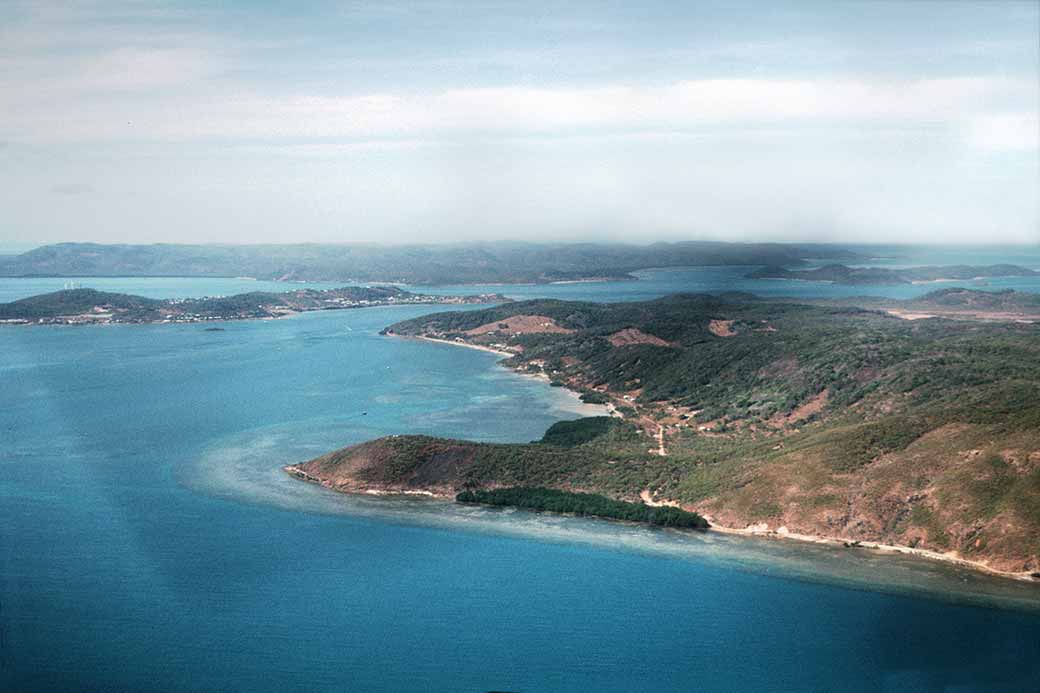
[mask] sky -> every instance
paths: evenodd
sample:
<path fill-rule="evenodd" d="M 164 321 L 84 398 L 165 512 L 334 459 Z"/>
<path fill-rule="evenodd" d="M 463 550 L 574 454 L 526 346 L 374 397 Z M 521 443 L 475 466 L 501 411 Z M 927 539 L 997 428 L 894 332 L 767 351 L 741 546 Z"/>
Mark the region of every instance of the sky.
<path fill-rule="evenodd" d="M 0 245 L 56 242 L 429 242 L 483 239 L 647 241 L 670 240 L 1040 243 L 1040 3 L 1033 1 L 793 2 L 307 2 L 162 3 L 139 0 L 65 3 L 0 1 Z"/>

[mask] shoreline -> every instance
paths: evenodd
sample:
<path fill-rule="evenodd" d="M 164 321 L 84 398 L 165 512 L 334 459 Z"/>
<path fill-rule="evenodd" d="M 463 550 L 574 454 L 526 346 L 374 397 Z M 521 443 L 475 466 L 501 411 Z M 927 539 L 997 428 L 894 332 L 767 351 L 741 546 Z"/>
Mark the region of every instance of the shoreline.
<path fill-rule="evenodd" d="M 389 497 L 395 496 L 408 497 L 421 497 L 454 502 L 454 494 L 432 491 L 428 489 L 392 489 L 358 485 L 353 487 L 336 487 L 325 481 L 302 470 L 298 464 L 282 466 L 282 470 L 295 479 L 320 486 L 334 492 L 351 495 Z"/>
<path fill-rule="evenodd" d="M 387 335 L 388 336 L 419 340 L 468 348 L 495 354 L 508 358 L 512 358 L 515 354 L 507 351 L 460 341 L 455 341 L 424 336 L 399 335 L 392 333 Z"/>
<path fill-rule="evenodd" d="M 707 514 L 694 510 L 709 522 L 708 530 L 696 530 L 708 534 L 712 532 L 736 537 L 781 540 L 849 550 L 861 549 L 883 553 L 904 555 L 968 569 L 992 576 L 1040 586 L 1040 582 L 1027 571 L 1018 572 L 1000 570 L 979 562 L 931 550 L 867 541 L 792 532 L 783 527 L 773 530 L 761 525 L 750 525 L 744 528 L 731 527 L 718 524 Z M 333 492 L 359 496 L 392 497 L 418 497 L 458 504 L 454 494 L 423 489 L 396 489 L 359 486 L 350 488 L 333 486 L 305 472 L 296 464 L 282 467 L 283 471 L 293 478 L 325 488 Z M 678 502 L 647 500 L 649 493 L 645 491 L 639 495 L 642 502 L 651 507 L 682 507 Z M 547 512 L 565 517 L 571 514 L 548 511 L 528 511 L 533 512 Z M 633 522 L 628 524 L 653 527 L 650 523 Z M 597 520 L 616 522 L 608 518 L 589 517 Z"/>
<path fill-rule="evenodd" d="M 511 358 L 517 354 L 485 346 L 424 336 L 419 336 L 388 334 L 393 337 L 426 341 L 454 346 L 458 346 L 491 353 L 507 358 Z M 604 410 L 601 415 L 622 418 L 613 402 L 601 404 L 594 404 L 585 402 L 580 399 L 582 393 L 563 385 L 560 388 L 578 397 L 578 404 L 583 407 L 600 407 Z M 542 372 L 529 372 L 503 366 L 516 375 L 532 378 L 547 383 L 551 383 L 549 376 Z"/>
<path fill-rule="evenodd" d="M 859 548 L 887 553 L 897 553 L 923 559 L 936 561 L 967 568 L 995 576 L 1033 584 L 1040 584 L 1031 571 L 1005 571 L 993 568 L 983 563 L 962 558 L 956 555 L 906 546 L 832 536 L 806 534 L 789 531 L 785 525 L 773 530 L 766 524 L 748 525 L 743 528 L 725 526 L 716 523 L 710 515 L 691 508 L 710 523 L 709 531 L 714 530 L 726 535 L 788 540 L 853 549 Z M 405 336 L 408 338 L 464 347 L 511 357 L 513 353 L 473 344 L 421 336 Z M 416 495 L 416 490 L 410 493 L 371 488 L 361 488 L 354 490 L 342 490 L 338 491 L 374 495 Z M 654 500 L 649 491 L 645 490 L 639 494 L 641 501 L 650 506 L 683 506 L 675 500 Z M 310 476 L 293 465 L 282 467 L 288 473 L 298 478 L 330 488 L 319 479 Z M 455 501 L 452 495 L 425 490 L 417 493 L 430 497 Z M 525 373 L 511 369 L 515 372 L 548 381 L 548 377 L 543 374 Z M 609 415 L 623 418 L 612 405 L 606 405 Z M 580 394 L 564 385 L 563 387 L 573 393 Z M 396 337 L 404 335 L 390 334 Z"/>
<path fill-rule="evenodd" d="M 899 554 L 965 568 L 993 576 L 1031 584 L 1040 584 L 1029 572 L 1003 571 L 976 561 L 925 549 L 866 541 L 791 532 L 782 527 L 775 530 L 753 525 L 743 528 L 730 527 L 718 524 L 709 515 L 697 512 L 709 522 L 709 527 L 701 532 L 715 532 L 736 537 L 782 540 L 854 550 L 861 549 L 883 553 Z M 287 465 L 281 469 L 294 478 L 326 488 L 334 492 L 363 496 L 392 497 L 419 497 L 456 503 L 454 495 L 425 489 L 393 489 L 370 487 L 336 488 L 303 471 L 296 465 Z M 640 499 L 650 507 L 681 507 L 674 501 L 647 501 L 645 495 L 641 494 Z M 607 518 L 590 517 L 597 520 L 614 521 Z M 646 523 L 633 522 L 640 526 L 653 526 Z M 552 513 L 567 517 L 568 513 Z"/>
<path fill-rule="evenodd" d="M 700 513 L 709 521 L 711 530 L 716 530 L 720 533 L 735 536 L 783 540 L 850 549 L 862 549 L 884 553 L 895 553 L 958 566 L 1002 578 L 1040 585 L 1040 581 L 1028 571 L 1006 571 L 994 568 L 983 563 L 963 558 L 952 554 L 894 544 L 887 544 L 866 540 L 856 540 L 838 537 L 798 533 L 789 531 L 783 526 L 774 530 L 758 525 L 750 525 L 744 528 L 730 527 L 718 524 L 706 514 Z"/>
<path fill-rule="evenodd" d="M 764 523 L 749 525 L 743 528 L 731 527 L 719 524 L 706 513 L 695 510 L 710 522 L 710 528 L 727 535 L 773 539 L 786 539 L 799 542 L 853 549 L 863 549 L 891 553 L 898 553 L 960 566 L 997 576 L 1032 583 L 1038 582 L 1029 571 L 1004 571 L 993 568 L 983 563 L 962 558 L 952 554 L 894 544 L 885 544 L 876 542 L 793 532 L 782 526 L 774 530 Z M 679 502 L 671 500 L 654 500 L 648 489 L 640 493 L 640 499 L 646 504 L 653 507 L 682 507 Z"/>

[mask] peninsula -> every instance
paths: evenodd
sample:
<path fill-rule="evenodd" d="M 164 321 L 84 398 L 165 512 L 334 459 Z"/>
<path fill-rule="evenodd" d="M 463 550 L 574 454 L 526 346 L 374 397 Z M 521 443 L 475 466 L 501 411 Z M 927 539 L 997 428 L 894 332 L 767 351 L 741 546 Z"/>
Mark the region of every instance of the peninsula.
<path fill-rule="evenodd" d="M 534 488 L 593 494 L 628 503 L 675 507 L 704 516 L 718 529 L 844 542 L 853 547 L 881 546 L 943 558 L 1025 578 L 1040 572 L 1040 324 L 1015 320 L 973 320 L 974 305 L 995 302 L 1035 317 L 1040 316 L 1036 297 L 1012 293 L 991 294 L 961 289 L 917 298 L 914 307 L 965 308 L 959 319 L 904 319 L 888 312 L 902 303 L 866 308 L 759 299 L 745 294 L 671 296 L 654 301 L 608 304 L 543 300 L 517 302 L 482 310 L 434 314 L 395 324 L 384 331 L 388 336 L 426 338 L 493 348 L 508 355 L 505 365 L 581 392 L 587 400 L 610 403 L 618 416 L 558 424 L 543 439 L 527 444 L 496 444 L 402 435 L 365 442 L 286 469 L 296 477 L 347 492 L 425 493 L 464 500 L 491 497 L 477 492 Z"/>
<path fill-rule="evenodd" d="M 463 296 L 444 296 L 413 293 L 396 287 L 346 287 L 331 289 L 301 289 L 285 292 L 253 292 L 224 297 L 172 299 L 154 299 L 128 294 L 104 292 L 91 289 L 72 289 L 34 296 L 0 305 L 0 324 L 101 324 L 124 323 L 181 323 L 275 318 L 307 311 L 346 309 L 388 305 L 479 304 L 502 303 L 510 300 L 499 294 L 487 294 Z"/>

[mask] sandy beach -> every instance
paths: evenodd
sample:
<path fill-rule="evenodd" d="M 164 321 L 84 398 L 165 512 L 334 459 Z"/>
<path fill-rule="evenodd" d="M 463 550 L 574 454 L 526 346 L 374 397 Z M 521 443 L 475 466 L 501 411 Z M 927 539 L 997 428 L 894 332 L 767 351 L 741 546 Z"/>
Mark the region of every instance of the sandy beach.
<path fill-rule="evenodd" d="M 448 340 L 424 336 L 417 336 L 415 337 L 404 337 L 408 338 L 468 348 L 496 354 L 508 358 L 514 356 L 512 352 L 496 349 L 489 347 L 458 341 Z"/>
<path fill-rule="evenodd" d="M 983 563 L 962 558 L 953 553 L 945 553 L 899 545 L 884 544 L 868 541 L 844 538 L 802 534 L 790 531 L 782 526 L 774 530 L 764 523 L 748 526 L 744 528 L 729 527 L 718 524 L 705 514 L 701 513 L 711 524 L 710 529 L 722 533 L 739 536 L 794 540 L 801 542 L 844 547 L 853 550 L 859 549 L 902 554 L 956 565 L 1002 577 L 1035 583 L 1038 582 L 1029 571 L 1018 572 L 998 570 Z M 659 505 L 670 504 L 668 501 L 656 503 Z"/>

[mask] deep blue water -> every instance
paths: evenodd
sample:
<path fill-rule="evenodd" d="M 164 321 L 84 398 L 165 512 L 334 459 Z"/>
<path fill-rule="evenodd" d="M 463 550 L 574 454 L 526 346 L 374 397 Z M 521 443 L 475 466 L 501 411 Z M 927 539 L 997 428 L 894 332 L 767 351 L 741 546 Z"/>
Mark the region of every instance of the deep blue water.
<path fill-rule="evenodd" d="M 516 691 L 1034 691 L 1040 689 L 1040 589 L 927 562 L 771 541 L 681 534 L 578 519 L 469 508 L 431 501 L 347 497 L 292 480 L 279 467 L 376 435 L 410 432 L 510 441 L 536 439 L 551 422 L 585 413 L 572 395 L 500 369 L 490 353 L 378 336 L 379 328 L 430 309 L 400 307 L 304 314 L 285 320 L 228 323 L 217 333 L 196 325 L 4 328 L 0 340 L 0 690 Z M 653 282 L 516 287 L 518 291 L 591 298 L 688 289 L 691 282 L 712 283 L 711 269 L 654 274 Z M 207 280 L 179 280 L 181 295 L 225 293 L 230 287 Z M 124 280 L 138 294 L 162 280 Z"/>

